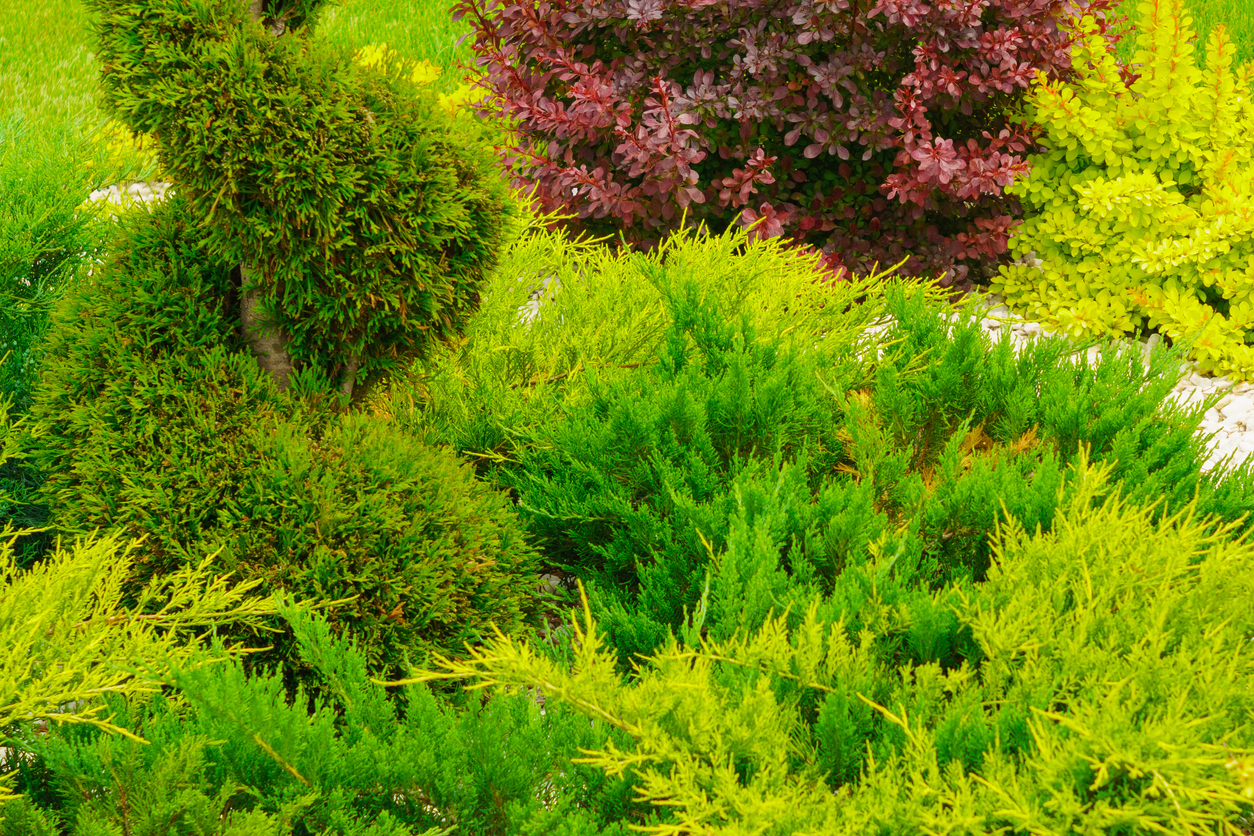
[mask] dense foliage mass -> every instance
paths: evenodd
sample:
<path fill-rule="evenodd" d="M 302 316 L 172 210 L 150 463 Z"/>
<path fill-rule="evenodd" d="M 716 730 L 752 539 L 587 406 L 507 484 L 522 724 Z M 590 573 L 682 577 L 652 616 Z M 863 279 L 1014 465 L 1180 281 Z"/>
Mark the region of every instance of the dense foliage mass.
<path fill-rule="evenodd" d="M 1016 359 L 1007 338 L 993 345 L 970 313 L 949 325 L 937 309 L 894 290 L 887 295 L 893 323 L 878 333 L 884 357 L 871 360 L 834 349 L 788 352 L 710 303 L 690 284 L 671 289 L 672 325 L 657 363 L 648 368 L 593 372 L 586 401 L 565 406 L 563 418 L 527 428 L 516 420 L 495 481 L 517 495 L 520 516 L 550 560 L 588 583 L 594 614 L 623 658 L 651 653 L 707 594 L 707 628 L 716 636 L 759 625 L 769 608 L 795 604 L 816 588 L 853 603 L 872 594 L 866 566 L 891 555 L 892 574 L 910 589 L 931 590 L 959 577 L 982 581 L 989 567 L 989 538 L 997 524 L 1011 518 L 1029 530 L 1050 530 L 1068 466 L 1082 448 L 1113 465 L 1112 478 L 1137 502 L 1162 501 L 1168 513 L 1195 499 L 1200 511 L 1234 521 L 1253 511 L 1248 478 L 1219 481 L 1201 476 L 1204 446 L 1196 434 L 1201 413 L 1172 414 L 1160 406 L 1175 382 L 1169 357 L 1144 366 L 1140 351 L 1108 352 L 1095 363 L 1071 356 L 1073 345 L 1059 338 L 1031 344 Z M 910 637 L 912 652 L 947 663 L 956 641 L 938 621 Z M 847 621 L 854 631 L 863 621 L 853 605 Z"/>
<path fill-rule="evenodd" d="M 202 257 L 181 196 L 129 218 L 98 278 L 69 292 L 53 320 L 41 384 L 31 414 L 31 431 L 40 437 L 29 458 L 47 477 L 39 495 L 51 506 L 51 524 L 71 535 L 112 528 L 145 539 L 145 559 L 136 563 L 126 590 L 131 594 L 153 579 L 215 553 L 221 570 L 264 581 L 268 592 L 285 588 L 304 600 L 331 602 L 333 624 L 358 638 L 369 661 L 390 670 L 431 649 L 453 652 L 494 620 L 503 630 L 519 630 L 535 614 L 528 596 L 537 557 L 504 497 L 475 481 L 473 474 L 448 451 L 428 448 L 384 422 L 350 412 L 337 414 L 314 370 L 298 373 L 289 391 L 277 393 L 239 338 L 225 304 L 232 270 Z M 280 638 L 280 658 L 296 661 Z"/>
<path fill-rule="evenodd" d="M 161 166 L 190 179 L 159 207 L 120 212 L 104 266 L 70 285 L 49 326 L 29 415 L 12 422 L 0 396 L 0 511 L 37 498 L 68 545 L 31 569 L 14 560 L 11 527 L 0 550 L 0 739 L 21 796 L 0 805 L 0 836 L 445 836 L 473 834 L 1183 834 L 1239 836 L 1254 810 L 1253 643 L 1252 467 L 1202 469 L 1201 416 L 1220 394 L 1187 408 L 1163 404 L 1189 348 L 1111 349 L 1040 337 L 1017 353 L 932 283 L 873 273 L 816 283 L 821 266 L 849 266 L 925 238 L 931 213 L 967 206 L 985 237 L 939 228 L 908 269 L 1000 253 L 1000 195 L 982 186 L 1012 172 L 1018 79 L 1042 69 L 1028 114 L 1074 105 L 1069 78 L 1098 100 L 1128 75 L 1106 58 L 1101 14 L 1074 24 L 1083 41 L 1068 64 L 1069 27 L 1059 4 L 1003 0 L 967 6 L 734 6 L 498 6 L 496 25 L 515 45 L 488 51 L 489 84 L 533 91 L 525 118 L 582 127 L 535 153 L 633 154 L 636 184 L 579 219 L 587 229 L 621 209 L 647 253 L 569 238 L 537 215 L 500 252 L 490 188 L 455 160 L 487 160 L 483 134 L 433 117 L 427 144 L 403 146 L 446 101 L 412 96 L 428 72 L 380 46 L 346 57 L 308 39 L 318 1 L 91 0 L 102 13 L 110 95 L 128 131 L 150 128 Z M 382 349 L 392 376 L 351 392 L 356 334 L 309 361 L 296 338 L 290 377 L 279 381 L 248 330 L 249 275 L 325 278 L 328 293 L 369 263 L 405 292 L 427 280 L 397 253 L 435 252 L 482 220 L 482 237 L 448 264 L 477 296 L 445 321 L 432 310 L 414 357 Z M 1120 129 L 1154 118 L 1170 84 L 1214 106 L 1202 170 L 1184 129 L 1133 145 L 1133 161 L 1076 131 L 1105 117 L 1093 101 L 1046 128 L 1056 147 L 1029 194 L 1055 175 L 1083 198 L 1120 202 L 1095 163 L 1150 166 L 1161 155 L 1204 186 L 1200 215 L 1236 219 L 1246 193 L 1217 175 L 1247 162 L 1218 115 L 1237 112 L 1221 31 L 1213 40 L 1206 93 L 1149 68 Z M 752 234 L 728 215 L 666 237 L 685 184 L 698 127 L 744 156 L 753 142 L 809 147 L 780 170 L 719 171 L 734 211 L 758 188 L 766 227 Z M 857 141 L 867 157 L 844 161 L 848 202 L 899 226 L 865 236 L 857 210 L 803 228 L 765 202 L 791 200 Z M 665 124 L 690 93 L 646 74 L 689 69 L 713 117 Z M 1184 57 L 1178 6 L 1158 5 L 1147 45 Z M 317 228 L 347 235 L 319 268 L 289 233 Z M 564 175 L 589 188 L 600 175 L 570 156 L 540 200 L 567 206 Z M 331 320 L 282 300 L 283 324 L 313 340 Z M 450 226 L 370 214 L 398 183 L 418 215 Z M 781 230 L 788 224 L 842 242 L 827 256 L 791 247 Z M 447 162 L 484 201 L 418 196 L 422 184 L 449 185 Z M 920 202 L 920 213 L 878 210 L 870 192 L 885 184 Z M 292 224 L 275 250 L 287 273 L 259 254 L 257 235 L 277 220 Z M 686 65 L 674 39 L 681 20 L 707 47 Z M 44 484 L 15 491 L 3 468 L 17 461 Z M 975 137 L 993 119 L 1007 131 L 951 150 L 942 136 Z M 319 141 L 286 161 L 298 123 Z M 572 39 L 519 53 L 517 44 L 548 32 Z M 321 219 L 289 214 L 301 196 L 316 198 Z M 578 598 L 576 610 L 546 613 L 546 597 Z M 553 597 L 535 592 L 540 571 L 564 585 Z M 1028 223 L 1024 234 L 1049 245 L 1049 229 Z M 219 98 L 180 99 L 212 82 Z M 250 123 L 263 102 L 278 116 Z"/>
<path fill-rule="evenodd" d="M 966 286 L 970 268 L 1001 255 L 1020 206 L 1001 191 L 1028 170 L 1022 153 L 1031 149 L 1038 130 L 1016 112 L 1035 71 L 1071 78 L 1069 12 L 1093 12 L 1105 33 L 1107 0 L 1003 0 L 927 4 L 898 0 L 873 3 L 637 2 L 466 0 L 454 8 L 476 30 L 475 50 L 493 101 L 484 109 L 517 123 L 517 141 L 506 141 L 501 151 L 518 184 L 533 188 L 544 212 L 559 208 L 579 219 L 568 227 L 649 248 L 678 228 L 684 216 L 719 227 L 760 222 L 754 234 L 822 249 L 827 267 L 860 272 L 906 259 L 905 272 Z"/>
<path fill-rule="evenodd" d="M 1011 520 L 992 539 L 992 566 L 984 581 L 956 580 L 907 608 L 895 599 L 890 554 L 866 568 L 868 594 L 855 600 L 815 590 L 756 629 L 738 629 L 725 641 L 699 637 L 701 613 L 693 615 L 685 643 L 671 641 L 630 680 L 622 680 L 585 603 L 570 664 L 561 665 L 504 637 L 465 661 L 447 662 L 419 680 L 468 680 L 471 685 L 537 686 L 633 737 L 630 749 L 611 741 L 580 758 L 614 775 L 628 769 L 640 778 L 641 795 L 674 816 L 662 832 L 735 834 L 1100 833 L 1240 834 L 1238 818 L 1249 813 L 1253 756 L 1248 677 L 1254 669 L 1254 624 L 1248 604 L 1254 548 L 1248 538 L 1197 514 L 1192 504 L 1155 523 L 1148 506 L 1128 502 L 1108 483 L 1109 466 L 1093 467 L 1081 456 L 1068 480 L 1074 488 L 1059 504 L 1053 532 L 1032 534 Z M 949 658 L 920 658 L 902 652 L 902 635 L 939 630 L 963 638 Z"/>
<path fill-rule="evenodd" d="M 1078 24 L 1082 40 L 1073 47 L 1080 77 L 1071 85 L 1039 79 L 1032 89 L 1030 115 L 1045 127 L 1047 153 L 1032 157 L 1032 175 L 1012 188 L 1030 210 L 1010 246 L 1021 255 L 1032 251 L 1043 266 L 1004 266 L 992 286 L 1015 308 L 1079 336 L 1101 334 L 1126 335 L 1152 328 L 1171 340 L 1187 343 L 1200 372 L 1254 380 L 1254 70 L 1254 64 L 1233 68 L 1234 47 L 1222 25 L 1213 31 L 1206 48 L 1206 70 L 1199 70 L 1193 57 L 1194 39 L 1182 0 L 1142 4 L 1138 43 L 1142 74 L 1130 88 L 1120 79 L 1091 18 Z"/>
<path fill-rule="evenodd" d="M 88 0 L 96 20 L 105 104 L 130 130 L 157 137 L 160 163 L 201 225 L 200 251 L 214 260 L 240 266 L 235 303 L 247 331 L 260 330 L 252 343 L 281 387 L 293 369 L 315 368 L 350 394 L 357 379 L 372 378 L 423 352 L 432 341 L 455 334 L 478 302 L 478 290 L 509 232 L 516 207 L 474 120 L 451 120 L 433 95 L 410 76 L 360 62 L 311 36 L 321 1 L 257 3 L 257 14 L 239 0 L 152 0 L 139 4 L 114 0 Z"/>
<path fill-rule="evenodd" d="M 649 824 L 659 818 L 647 805 L 632 802 L 634 781 L 568 762 L 568 752 L 614 740 L 626 746 L 628 736 L 602 722 L 590 723 L 566 706 L 552 705 L 543 713 L 526 695 L 502 693 L 448 704 L 425 686 L 406 687 L 403 717 L 382 686 L 370 682 L 366 660 L 354 644 L 334 637 L 325 621 L 284 605 L 303 657 L 316 668 L 332 696 L 309 710 L 304 699 L 287 702 L 280 674 L 246 675 L 239 664 L 177 665 L 166 678 L 182 699 L 156 695 L 146 699 L 108 700 L 116 721 L 146 738 L 147 744 L 71 727 L 30 743 L 39 760 L 19 771 L 24 800 L 5 807 L 2 836 L 87 836 L 106 833 L 154 836 L 182 833 L 215 836 L 300 836 L 325 833 L 347 836 L 447 836 L 454 833 L 494 835 L 561 833 L 584 836 L 628 836 L 628 824 Z"/>
<path fill-rule="evenodd" d="M 102 222 L 107 216 L 107 206 L 83 201 L 83 195 L 99 184 L 86 170 L 109 168 L 109 154 L 93 149 L 92 144 L 67 127 L 56 132 L 41 146 L 39 155 L 25 153 L 34 130 L 22 113 L 15 113 L 0 119 L 0 397 L 11 397 L 11 412 L 18 417 L 28 411 L 40 364 L 50 311 L 64 288 L 78 278 L 82 267 L 102 255 L 108 225 Z"/>
<path fill-rule="evenodd" d="M 429 402 L 416 414 L 391 405 L 399 422 L 479 459 L 483 477 L 508 490 L 550 565 L 587 583 L 594 612 L 626 671 L 634 655 L 651 653 L 697 606 L 708 606 L 707 629 L 719 632 L 757 624 L 767 611 L 818 588 L 856 600 L 869 593 L 857 569 L 880 555 L 895 555 L 894 572 L 921 594 L 959 576 L 979 581 L 988 569 L 990 533 L 1007 515 L 1029 528 L 1049 530 L 1067 468 L 1084 446 L 1137 501 L 1163 501 L 1170 512 L 1196 497 L 1201 511 L 1234 521 L 1251 511 L 1250 474 L 1200 473 L 1205 447 L 1196 434 L 1203 410 L 1170 411 L 1160 405 L 1177 380 L 1178 353 L 1144 358 L 1139 351 L 1105 350 L 1093 361 L 1065 339 L 1036 340 L 1016 357 L 1007 337 L 992 344 L 969 308 L 950 323 L 919 289 L 878 292 L 843 314 L 844 293 L 821 291 L 790 310 L 763 311 L 743 294 L 758 282 L 771 282 L 784 300 L 806 273 L 795 263 L 787 280 L 764 267 L 773 260 L 755 246 L 738 259 L 728 245 L 743 232 L 716 243 L 696 238 L 671 247 L 660 258 L 623 256 L 602 263 L 583 281 L 569 275 L 539 320 L 520 330 L 509 300 L 490 300 L 462 346 L 439 353 L 420 379 Z M 609 309 L 625 296 L 648 315 L 649 331 L 630 321 L 608 326 Z M 799 319 L 816 297 L 827 301 L 821 318 Z"/>

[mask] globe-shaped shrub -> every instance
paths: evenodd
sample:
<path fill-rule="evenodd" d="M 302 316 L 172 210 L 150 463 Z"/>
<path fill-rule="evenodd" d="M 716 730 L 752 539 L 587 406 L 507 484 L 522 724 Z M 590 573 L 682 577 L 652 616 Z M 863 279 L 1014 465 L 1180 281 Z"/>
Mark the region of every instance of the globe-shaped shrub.
<path fill-rule="evenodd" d="M 66 534 L 113 528 L 146 540 L 131 581 L 137 591 L 150 577 L 214 554 L 220 571 L 265 579 L 267 591 L 287 590 L 298 598 L 326 602 L 333 626 L 361 640 L 367 655 L 379 669 L 396 669 L 408 652 L 416 661 L 431 650 L 454 654 L 492 622 L 509 634 L 529 624 L 536 558 L 505 496 L 479 483 L 450 450 L 426 447 L 381 419 L 340 413 L 314 369 L 298 372 L 286 392 L 258 367 L 229 314 L 233 268 L 203 256 L 184 201 L 176 195 L 152 210 L 127 217 L 111 244 L 112 255 L 92 279 L 71 290 L 55 311 L 50 328 L 46 366 L 32 406 L 32 462 L 48 476 L 41 495 L 51 506 L 51 523 Z M 287 640 L 280 634 L 267 658 L 291 659 Z"/>

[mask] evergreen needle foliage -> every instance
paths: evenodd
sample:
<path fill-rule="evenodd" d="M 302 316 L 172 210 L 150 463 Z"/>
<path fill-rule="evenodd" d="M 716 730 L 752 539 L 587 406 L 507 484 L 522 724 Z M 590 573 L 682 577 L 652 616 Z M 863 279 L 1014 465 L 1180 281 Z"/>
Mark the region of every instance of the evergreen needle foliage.
<path fill-rule="evenodd" d="M 146 560 L 134 564 L 126 595 L 161 576 L 220 552 L 219 570 L 262 581 L 266 593 L 283 589 L 298 598 L 325 603 L 337 630 L 352 631 L 373 663 L 403 674 L 405 654 L 418 658 L 428 647 L 454 653 L 494 621 L 503 629 L 531 630 L 536 555 L 504 494 L 478 482 L 467 464 L 449 451 L 424 446 L 387 421 L 338 407 L 314 369 L 297 371 L 287 392 L 277 392 L 257 366 L 226 308 L 231 270 L 202 256 L 184 199 L 176 195 L 148 210 L 136 210 L 116 232 L 110 262 L 94 282 L 69 289 L 52 319 L 42 375 L 31 412 L 25 456 L 46 477 L 37 495 L 50 509 L 50 524 L 69 534 L 115 529 L 146 541 Z M 287 658 L 292 679 L 302 676 L 286 631 L 272 636 L 274 659 Z"/>
<path fill-rule="evenodd" d="M 37 743 L 37 760 L 22 769 L 27 797 L 4 808 L 3 836 L 124 833 L 134 836 L 166 836 L 171 833 L 223 836 L 300 836 L 323 833 L 344 836 L 432 836 L 450 834 L 628 834 L 628 824 L 656 821 L 657 815 L 630 800 L 633 783 L 568 761 L 579 749 L 602 745 L 607 734 L 621 746 L 630 743 L 626 735 L 585 719 L 566 706 L 552 706 L 543 714 L 527 693 L 501 693 L 457 707 L 442 702 L 425 686 L 404 687 L 407 709 L 401 717 L 382 686 L 367 679 L 366 660 L 355 644 L 334 638 L 326 621 L 285 603 L 279 608 L 298 638 L 302 655 L 324 676 L 331 699 L 318 701 L 311 713 L 304 698 L 285 702 L 280 674 L 247 675 L 239 664 L 180 666 L 165 677 L 178 697 L 110 701 L 120 722 L 146 736 L 149 746 L 90 730 L 65 729 Z"/>
<path fill-rule="evenodd" d="M 13 555 L 15 539 L 31 532 L 6 525 L 0 535 L 0 667 L 0 744 L 21 749 L 29 746 L 34 728 L 48 723 L 86 724 L 133 737 L 133 733 L 106 715 L 102 694 L 133 694 L 151 690 L 155 680 L 143 671 L 160 671 L 164 664 L 188 660 L 203 643 L 194 635 L 214 626 L 230 624 L 257 629 L 275 610 L 274 601 L 250 594 L 258 582 L 232 584 L 211 569 L 211 557 L 148 583 L 132 606 L 122 606 L 124 585 L 133 562 L 142 559 L 142 543 L 111 536 L 83 539 L 67 550 L 59 545 L 47 559 L 24 571 L 16 566 Z M 8 422 L 8 400 L 0 400 L 0 464 L 13 454 L 15 428 Z M 0 800 L 10 797 L 10 786 L 0 781 Z M 236 655 L 218 644 L 215 657 Z"/>
<path fill-rule="evenodd" d="M 477 304 L 479 286 L 493 266 L 519 209 L 475 120 L 453 120 L 442 110 L 435 95 L 408 76 L 357 64 L 351 55 L 312 35 L 323 0 L 88 0 L 100 63 L 103 99 L 111 114 L 133 131 L 157 138 L 159 163 L 176 185 L 196 225 L 200 252 L 221 263 L 239 266 L 231 309 L 280 389 L 295 368 L 317 369 L 351 396 L 355 384 L 396 366 L 399 358 L 422 354 L 431 342 L 456 333 Z"/>
<path fill-rule="evenodd" d="M 369 408 L 398 422 L 429 444 L 448 444 L 485 462 L 501 461 L 516 428 L 540 425 L 560 415 L 565 406 L 587 400 L 585 382 L 599 369 L 633 369 L 654 364 L 667 339 L 673 316 L 665 289 L 658 283 L 656 266 L 665 266 L 671 275 L 694 282 L 706 298 L 733 321 L 746 314 L 759 335 L 801 352 L 823 342 L 845 350 L 884 312 L 883 295 L 872 290 L 892 269 L 834 284 L 816 282 L 818 258 L 788 251 L 776 238 L 749 245 L 747 232 L 736 227 L 714 236 L 701 226 L 671 237 L 649 256 L 616 253 L 589 239 L 570 239 L 547 228 L 558 216 L 532 216 L 527 227 L 503 254 L 501 265 L 484 288 L 480 309 L 461 337 L 435 347 L 429 359 L 392 378 L 390 389 L 369 400 Z M 524 324 L 518 310 L 545 279 L 550 280 L 537 316 Z M 929 298 L 940 300 L 938 290 L 919 290 Z"/>
<path fill-rule="evenodd" d="M 1107 348 L 1093 362 L 1066 339 L 1037 339 L 1016 356 L 1006 333 L 993 344 L 970 307 L 954 312 L 911 284 L 872 290 L 858 283 L 816 286 L 805 262 L 758 245 L 739 252 L 735 232 L 675 241 L 658 256 L 605 257 L 575 265 L 529 328 L 518 327 L 516 310 L 527 289 L 498 280 L 464 343 L 450 347 L 407 386 L 394 386 L 390 415 L 433 443 L 447 443 L 482 460 L 481 472 L 515 496 L 519 516 L 538 539 L 549 565 L 586 582 L 594 612 L 627 670 L 633 654 L 650 654 L 684 623 L 686 612 L 705 605 L 705 629 L 718 637 L 760 625 L 771 607 L 777 610 L 818 590 L 849 602 L 853 624 L 872 583 L 898 604 L 932 612 L 929 592 L 958 577 L 980 580 L 989 566 L 989 537 L 1003 512 L 1031 529 L 1051 527 L 1058 489 L 1082 443 L 1096 460 L 1115 463 L 1112 475 L 1136 501 L 1164 498 L 1170 511 L 1197 497 L 1201 511 L 1234 521 L 1253 507 L 1249 469 L 1201 475 L 1204 448 L 1196 433 L 1203 410 L 1183 411 L 1161 405 L 1178 378 L 1179 350 L 1143 359 L 1139 352 Z M 964 641 L 941 606 L 935 621 L 900 637 L 903 653 L 946 664 Z"/>
<path fill-rule="evenodd" d="M 900 661 L 885 653 L 885 638 L 916 620 L 915 615 L 884 600 L 874 587 L 860 604 L 862 629 L 849 630 L 851 610 L 816 596 L 800 603 L 804 618 L 792 627 L 785 612 L 754 631 L 736 631 L 727 641 L 701 640 L 699 649 L 684 649 L 672 638 L 631 683 L 619 677 L 614 654 L 597 631 L 586 595 L 569 669 L 504 636 L 464 661 L 444 660 L 412 681 L 469 680 L 472 686 L 537 687 L 634 739 L 626 749 L 612 739 L 580 760 L 613 775 L 635 775 L 641 799 L 673 810 L 677 821 L 645 829 L 656 834 L 1176 833 L 1239 834 L 1231 819 L 1251 807 L 1233 771 L 1254 741 L 1249 719 L 1254 697 L 1245 684 L 1254 669 L 1254 619 L 1247 603 L 1254 590 L 1254 547 L 1236 528 L 1197 516 L 1195 501 L 1167 516 L 1127 500 L 1109 485 L 1112 465 L 1093 465 L 1082 455 L 1062 491 L 1053 531 L 1030 533 L 1012 519 L 995 531 L 992 566 L 984 583 L 955 582 L 935 595 L 972 639 L 958 665 Z M 852 772 L 838 767 L 846 755 L 855 761 Z"/>

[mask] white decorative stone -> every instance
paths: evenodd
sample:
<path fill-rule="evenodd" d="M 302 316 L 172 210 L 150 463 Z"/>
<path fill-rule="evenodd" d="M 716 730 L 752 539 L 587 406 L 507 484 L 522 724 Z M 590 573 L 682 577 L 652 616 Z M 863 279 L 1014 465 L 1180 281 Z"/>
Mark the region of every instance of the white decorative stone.
<path fill-rule="evenodd" d="M 151 183 L 146 182 L 116 183 L 106 188 L 96 190 L 90 193 L 89 200 L 95 202 L 104 199 L 115 205 L 121 205 L 124 192 L 129 197 L 146 203 L 155 200 L 163 199 L 167 190 L 171 187 L 172 183 L 159 181 Z"/>

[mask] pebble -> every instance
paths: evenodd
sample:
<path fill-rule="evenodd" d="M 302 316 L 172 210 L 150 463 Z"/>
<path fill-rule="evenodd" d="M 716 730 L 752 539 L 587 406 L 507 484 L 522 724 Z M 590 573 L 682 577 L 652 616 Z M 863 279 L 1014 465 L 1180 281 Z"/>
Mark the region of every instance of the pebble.
<path fill-rule="evenodd" d="M 1202 466 L 1204 473 L 1218 466 L 1230 456 L 1229 468 L 1239 467 L 1254 451 L 1254 384 L 1235 382 L 1226 377 L 1213 377 L 1200 374 L 1193 363 L 1185 363 L 1183 376 L 1166 400 L 1186 407 L 1201 406 L 1206 398 L 1218 391 L 1223 393 L 1222 398 L 1204 413 L 1199 431 L 1207 440 L 1208 457 Z M 1030 338 L 1049 333 L 1040 323 L 1027 321 L 1011 312 L 1000 297 L 989 294 L 979 302 L 982 307 L 981 326 L 996 338 L 1005 326 L 1010 326 L 1010 339 L 1017 355 Z M 107 199 L 121 206 L 123 192 L 129 197 L 145 201 L 162 198 L 171 184 L 165 182 L 118 184 L 90 193 L 91 200 Z M 541 286 L 533 286 L 529 300 L 519 308 L 519 324 L 528 328 L 539 312 L 542 301 L 561 288 L 554 275 L 544 277 Z M 1146 359 L 1153 347 L 1161 343 L 1160 335 L 1154 334 L 1140 341 Z M 1040 268 L 1042 262 L 1029 252 L 1026 258 L 1014 262 Z M 1095 360 L 1101 349 L 1095 346 L 1087 350 L 1090 361 Z M 889 323 L 882 323 L 867 330 L 873 333 L 887 327 Z"/>
<path fill-rule="evenodd" d="M 114 184 L 106 188 L 96 190 L 90 193 L 89 198 L 93 203 L 105 198 L 114 205 L 121 206 L 123 202 L 123 195 L 132 200 L 138 200 L 146 203 L 154 199 L 158 200 L 163 199 L 167 190 L 173 184 L 159 181 L 154 183 L 140 182 Z"/>

